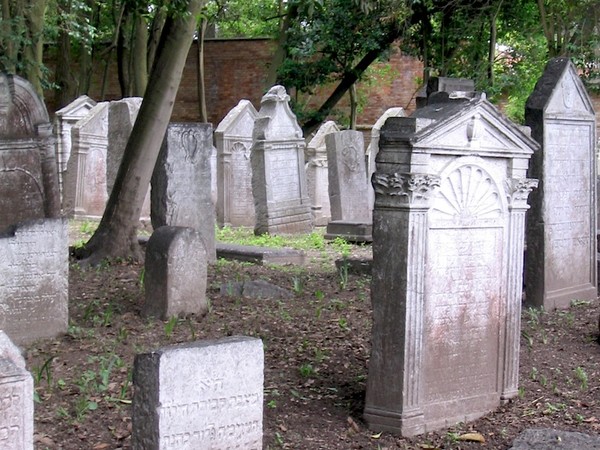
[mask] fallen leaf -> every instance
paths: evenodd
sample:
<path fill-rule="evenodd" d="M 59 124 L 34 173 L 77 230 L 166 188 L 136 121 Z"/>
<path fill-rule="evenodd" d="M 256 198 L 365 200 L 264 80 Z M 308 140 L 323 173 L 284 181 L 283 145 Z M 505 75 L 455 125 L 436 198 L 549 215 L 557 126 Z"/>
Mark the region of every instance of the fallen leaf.
<path fill-rule="evenodd" d="M 355 421 L 350 417 L 348 417 L 347 420 L 348 423 L 353 430 L 357 433 L 361 432 L 360 431 L 359 427 Z"/>
<path fill-rule="evenodd" d="M 457 439 L 461 441 L 465 441 L 476 442 L 485 443 L 485 438 L 479 433 L 467 433 L 460 435 Z"/>
<path fill-rule="evenodd" d="M 95 445 L 94 444 L 93 450 L 105 450 L 111 447 L 110 446 L 110 445 L 106 443 L 99 443 Z"/>
<path fill-rule="evenodd" d="M 592 416 L 593 417 L 591 417 L 587 419 L 583 420 L 583 422 L 588 423 L 593 423 L 598 422 L 598 419 Z"/>
<path fill-rule="evenodd" d="M 382 432 L 372 435 L 371 436 L 372 439 L 378 439 L 382 436 Z"/>

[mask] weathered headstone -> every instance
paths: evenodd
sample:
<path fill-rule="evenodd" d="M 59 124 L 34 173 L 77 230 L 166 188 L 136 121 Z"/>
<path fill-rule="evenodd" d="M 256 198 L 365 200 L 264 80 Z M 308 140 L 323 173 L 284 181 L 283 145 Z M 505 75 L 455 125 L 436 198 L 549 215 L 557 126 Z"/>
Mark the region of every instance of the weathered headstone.
<path fill-rule="evenodd" d="M 217 221 L 220 226 L 228 225 L 236 227 L 241 226 L 254 227 L 255 221 L 254 200 L 252 194 L 252 176 L 250 158 L 250 149 L 252 145 L 252 135 L 255 119 L 258 113 L 250 101 L 242 99 L 235 108 L 231 110 L 219 124 L 214 133 L 214 137 L 217 150 L 217 190 L 218 194 L 217 207 Z"/>
<path fill-rule="evenodd" d="M 206 298 L 207 272 L 206 252 L 201 238 L 198 232 L 192 228 L 163 226 L 155 230 L 151 236 L 146 246 L 144 285 L 145 291 L 145 301 L 142 311 L 142 315 L 156 317 L 165 320 L 175 316 L 184 316 L 188 314 L 204 315 L 209 307 Z"/>
<path fill-rule="evenodd" d="M 82 95 L 66 106 L 55 112 L 54 127 L 54 131 L 57 137 L 57 159 L 59 179 L 59 183 L 61 195 L 63 191 L 62 186 L 64 173 L 67 169 L 67 164 L 71 154 L 72 143 L 71 140 L 71 129 L 76 123 L 87 115 L 92 108 L 96 105 L 95 101 L 86 95 Z"/>
<path fill-rule="evenodd" d="M 430 77 L 427 84 L 417 95 L 416 102 L 417 109 L 427 105 L 430 97 L 435 94 L 442 93 L 447 97 L 453 92 L 473 92 L 475 89 L 475 84 L 473 79 L 445 77 Z"/>
<path fill-rule="evenodd" d="M 575 67 L 568 58 L 557 58 L 550 61 L 526 104 L 526 122 L 532 129 L 532 135 L 541 145 L 542 149 L 533 156 L 530 175 L 540 178 L 540 189 L 531 196 L 532 207 L 527 216 L 526 304 L 549 309 L 568 307 L 572 300 L 597 300 L 596 229 L 596 165 L 595 114 L 589 97 Z"/>
<path fill-rule="evenodd" d="M 11 450 L 33 450 L 33 426 L 34 422 L 33 379 L 31 375 L 26 369 L 25 361 L 20 352 L 4 332 L 0 330 L 0 449 Z"/>
<path fill-rule="evenodd" d="M 304 165 L 304 142 L 301 129 L 289 105 L 289 98 L 283 86 L 274 86 L 263 96 L 258 117 L 255 121 L 253 133 L 253 145 L 251 150 L 252 184 L 256 218 L 255 234 L 299 233 L 312 231 L 312 218 L 306 184 L 306 177 Z"/>
<path fill-rule="evenodd" d="M 169 125 L 151 181 L 151 218 L 154 229 L 165 226 L 191 227 L 199 232 L 205 247 L 208 262 L 216 261 L 215 232 L 215 212 L 211 196 L 211 180 L 212 124 L 173 123 Z"/>
<path fill-rule="evenodd" d="M 229 449 L 262 450 L 264 354 L 261 340 L 247 337 L 230 337 L 214 341 L 207 341 L 162 348 L 150 353 L 136 355 L 133 379 L 135 387 L 132 418 L 133 426 L 133 450 L 196 450 Z"/>
<path fill-rule="evenodd" d="M 373 229 L 372 303 L 374 320 L 364 416 L 370 428 L 410 436 L 474 419 L 496 408 L 501 402 L 517 395 L 525 213 L 528 193 L 537 185 L 536 180 L 526 178 L 529 157 L 539 146 L 519 127 L 500 114 L 497 109 L 481 96 L 432 105 L 419 109 L 410 117 L 388 119 L 382 131 L 376 172 L 373 179 L 376 195 Z"/>
<path fill-rule="evenodd" d="M 327 226 L 326 238 L 333 239 L 338 236 L 353 241 L 371 241 L 371 227 L 372 221 L 369 208 L 369 187 L 365 173 L 364 142 L 362 133 L 354 130 L 347 130 L 327 135 L 326 142 L 329 171 L 329 191 L 331 214 L 331 220 Z"/>
<path fill-rule="evenodd" d="M 328 134 L 341 131 L 334 121 L 327 121 L 320 127 L 315 135 L 307 145 L 305 152 L 307 185 L 309 196 L 311 203 L 311 210 L 315 226 L 325 226 L 331 218 L 331 213 L 329 195 L 329 190 L 327 150 L 325 142 L 325 138 Z"/>
<path fill-rule="evenodd" d="M 42 219 L 35 221 L 25 222 L 14 226 L 0 236 L 0 326 L 17 344 L 28 343 L 40 338 L 51 338 L 66 332 L 68 324 L 68 243 L 66 219 Z"/>
<path fill-rule="evenodd" d="M 369 183 L 376 170 L 376 157 L 379 150 L 380 131 L 386 121 L 390 117 L 405 117 L 405 112 L 403 107 L 393 107 L 386 110 L 375 123 L 372 128 L 370 142 L 367 148 L 366 155 L 367 178 L 369 185 L 368 192 L 368 196 L 370 215 L 372 215 L 373 207 L 374 207 L 375 195 L 372 185 Z"/>
<path fill-rule="evenodd" d="M 67 164 L 67 169 L 63 176 L 63 208 L 66 216 L 102 216 L 108 198 L 107 179 L 108 119 L 109 102 L 102 102 L 95 105 L 86 116 L 77 122 L 71 128 L 71 154 Z"/>
<path fill-rule="evenodd" d="M 60 213 L 60 200 L 56 159 L 56 142 L 46 108 L 30 83 L 20 77 L 0 73 L 0 232 L 12 225 L 23 221 L 48 217 L 58 217 Z"/>

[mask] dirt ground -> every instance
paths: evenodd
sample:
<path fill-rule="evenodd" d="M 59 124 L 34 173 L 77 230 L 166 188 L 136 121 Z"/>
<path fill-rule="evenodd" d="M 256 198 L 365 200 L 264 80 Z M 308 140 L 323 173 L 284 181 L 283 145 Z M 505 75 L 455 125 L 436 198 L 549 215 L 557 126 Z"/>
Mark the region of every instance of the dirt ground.
<path fill-rule="evenodd" d="M 115 263 L 83 271 L 74 263 L 70 269 L 70 324 L 67 336 L 30 345 L 26 350 L 27 363 L 36 383 L 35 428 L 35 449 L 131 449 L 132 366 L 135 354 L 176 343 L 234 335 L 261 337 L 265 348 L 264 449 L 507 449 L 518 433 L 529 427 L 550 427 L 600 435 L 600 349 L 598 331 L 599 302 L 575 302 L 569 310 L 550 312 L 523 310 L 519 397 L 477 421 L 409 439 L 367 429 L 361 417 L 364 404 L 371 325 L 370 278 L 366 275 L 340 273 L 335 267 L 336 250 L 329 245 L 325 249 L 309 252 L 307 266 L 267 266 L 220 260 L 209 268 L 207 295 L 211 306 L 206 316 L 167 321 L 142 319 L 139 313 L 145 297 L 141 283 L 141 264 Z M 266 280 L 293 293 L 292 299 L 251 299 L 220 293 L 220 287 L 239 280 Z M 368 256 L 370 247 L 352 247 L 352 255 Z M 485 442 L 463 440 L 468 434 Z"/>

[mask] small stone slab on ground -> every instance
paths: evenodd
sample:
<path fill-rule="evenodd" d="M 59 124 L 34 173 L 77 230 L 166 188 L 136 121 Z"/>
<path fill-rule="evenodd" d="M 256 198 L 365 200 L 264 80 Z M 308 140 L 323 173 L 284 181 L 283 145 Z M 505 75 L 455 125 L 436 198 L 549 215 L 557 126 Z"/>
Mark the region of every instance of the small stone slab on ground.
<path fill-rule="evenodd" d="M 264 280 L 255 280 L 257 281 L 232 282 L 221 285 L 220 290 L 221 295 L 240 296 L 254 298 L 279 298 L 288 299 L 294 296 L 292 292 L 288 290 L 272 284 Z"/>
<path fill-rule="evenodd" d="M 525 429 L 515 440 L 510 450 L 552 450 L 561 449 L 570 450 L 574 449 L 581 450 L 600 450 L 600 436 L 594 436 L 576 432 L 570 432 L 552 429 Z"/>
<path fill-rule="evenodd" d="M 217 258 L 232 259 L 251 262 L 259 264 L 270 264 L 283 265 L 287 264 L 302 265 L 305 263 L 305 255 L 304 251 L 287 248 L 277 248 L 239 245 L 217 242 Z"/>

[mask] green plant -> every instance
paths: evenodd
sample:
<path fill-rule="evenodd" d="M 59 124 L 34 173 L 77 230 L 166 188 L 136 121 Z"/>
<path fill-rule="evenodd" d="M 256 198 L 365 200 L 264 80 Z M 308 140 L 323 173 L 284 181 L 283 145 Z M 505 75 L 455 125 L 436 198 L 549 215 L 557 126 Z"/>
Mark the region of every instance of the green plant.
<path fill-rule="evenodd" d="M 80 396 L 76 401 L 74 405 L 76 421 L 80 422 L 86 417 L 87 412 L 96 410 L 98 407 L 98 403 L 92 400 L 86 396 Z"/>
<path fill-rule="evenodd" d="M 178 322 L 178 320 L 177 316 L 173 316 L 165 323 L 164 328 L 165 335 L 168 339 L 169 338 L 171 337 Z"/>
<path fill-rule="evenodd" d="M 523 399 L 525 395 L 525 388 L 521 386 L 518 389 L 518 395 L 519 399 Z"/>
<path fill-rule="evenodd" d="M 588 386 L 588 376 L 585 370 L 580 366 L 578 366 L 578 367 L 574 369 L 576 379 L 580 382 L 580 386 L 581 390 L 587 390 Z"/>
<path fill-rule="evenodd" d="M 340 265 L 339 272 L 339 283 L 341 290 L 345 290 L 348 284 L 349 274 L 349 266 L 345 261 L 344 263 Z"/>
<path fill-rule="evenodd" d="M 543 309 L 541 308 L 528 307 L 524 311 L 526 318 L 527 322 L 531 325 L 532 325 L 536 326 L 540 324 L 541 320 L 541 316 L 543 315 Z"/>
<path fill-rule="evenodd" d="M 45 375 L 47 385 L 50 387 L 52 384 L 52 362 L 57 356 L 52 356 L 47 359 L 41 367 L 33 367 L 32 374 L 35 386 L 39 386 Z"/>
<path fill-rule="evenodd" d="M 300 366 L 299 370 L 302 377 L 307 378 L 311 377 L 315 375 L 315 370 L 313 366 L 309 363 L 307 363 Z"/>
<path fill-rule="evenodd" d="M 349 328 L 346 318 L 343 317 L 338 319 L 338 324 L 341 329 L 348 332 Z"/>
<path fill-rule="evenodd" d="M 266 406 L 271 409 L 272 409 L 276 408 L 277 404 L 276 405 L 276 400 L 273 399 L 268 402 L 267 402 Z"/>
<path fill-rule="evenodd" d="M 304 287 L 304 283 L 302 279 L 302 278 L 296 276 L 292 278 L 293 285 L 292 289 L 295 294 L 300 295 L 303 293 Z"/>
<path fill-rule="evenodd" d="M 319 301 L 322 301 L 324 299 L 324 295 L 323 291 L 320 290 L 316 290 L 314 294 L 316 299 Z"/>
<path fill-rule="evenodd" d="M 344 239 L 338 236 L 332 242 L 331 240 L 331 244 L 337 252 L 339 252 L 341 256 L 343 259 L 347 259 L 350 255 L 352 245 L 349 243 Z"/>
<path fill-rule="evenodd" d="M 539 373 L 537 368 L 536 367 L 532 367 L 530 374 L 530 376 L 531 380 L 536 381 Z"/>

